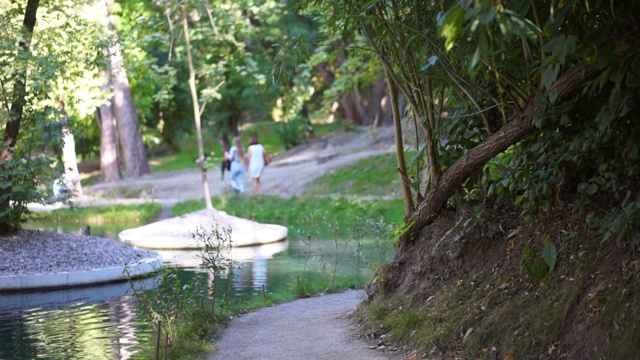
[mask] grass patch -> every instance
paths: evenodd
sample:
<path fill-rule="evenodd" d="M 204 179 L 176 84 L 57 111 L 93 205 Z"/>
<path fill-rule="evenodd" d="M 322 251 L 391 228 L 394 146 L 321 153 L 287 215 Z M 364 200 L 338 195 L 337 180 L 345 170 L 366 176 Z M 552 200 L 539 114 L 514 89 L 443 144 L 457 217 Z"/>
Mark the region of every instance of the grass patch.
<path fill-rule="evenodd" d="M 583 285 L 580 279 L 570 282 L 561 280 L 562 270 L 557 269 L 546 283 L 522 284 L 519 279 L 510 279 L 481 273 L 474 277 L 461 280 L 455 285 L 441 288 L 426 300 L 422 299 L 419 307 L 413 306 L 415 298 L 407 298 L 371 302 L 359 308 L 357 315 L 379 333 L 384 333 L 394 342 L 415 349 L 420 353 L 449 354 L 460 354 L 471 359 L 538 359 L 541 354 L 553 353 L 555 340 L 566 330 L 565 323 L 580 294 Z M 637 334 L 620 341 L 637 345 Z M 564 273 L 570 270 L 566 267 Z"/>
<path fill-rule="evenodd" d="M 94 175 L 90 175 L 83 179 L 81 179 L 81 186 L 89 186 L 97 184 L 101 182 L 103 177 L 101 173 L 97 173 Z"/>
<path fill-rule="evenodd" d="M 196 160 L 191 154 L 183 152 L 175 153 L 154 158 L 150 161 L 152 168 L 153 173 L 178 170 L 197 167 L 199 165 L 194 161 Z"/>
<path fill-rule="evenodd" d="M 146 224 L 159 216 L 162 210 L 162 205 L 155 203 L 147 203 L 135 205 L 114 205 L 83 207 L 75 207 L 68 209 L 58 209 L 46 212 L 33 212 L 29 215 L 33 221 L 42 221 L 64 223 L 101 224 L 110 223 L 128 223 L 133 221 Z"/>
<path fill-rule="evenodd" d="M 317 179 L 305 190 L 304 195 L 313 196 L 327 194 L 334 194 L 362 196 L 382 196 L 401 197 L 399 190 L 401 188 L 400 179 L 397 172 L 388 170 L 396 168 L 396 160 L 393 154 L 385 154 L 363 159 L 353 164 L 331 172 Z"/>
<path fill-rule="evenodd" d="M 382 200 L 384 199 L 366 200 L 351 198 L 324 198 L 294 197 L 284 198 L 276 196 L 232 196 L 218 196 L 211 198 L 214 208 L 236 216 L 253 220 L 264 223 L 274 223 L 288 227 L 290 238 L 295 238 L 296 234 L 301 235 L 318 229 L 314 223 L 309 220 L 310 215 L 317 214 L 322 218 L 325 225 L 321 227 L 323 237 L 331 234 L 326 224 L 336 224 L 340 229 L 337 235 L 348 236 L 356 218 L 376 220 L 380 219 L 387 224 L 401 224 L 403 220 L 403 203 L 401 199 Z M 179 216 L 206 208 L 203 200 L 191 200 L 176 204 L 173 208 L 173 216 Z"/>
<path fill-rule="evenodd" d="M 531 292 L 521 291 L 512 298 L 498 305 L 477 325 L 477 330 L 469 337 L 467 352 L 475 358 L 488 357 L 487 349 L 496 348 L 499 354 L 517 359 L 538 359 L 540 354 L 545 353 L 564 329 L 564 323 L 581 290 L 580 280 L 565 284 L 560 289 L 555 286 L 536 286 L 537 290 Z"/>
<path fill-rule="evenodd" d="M 473 293 L 474 281 L 461 281 L 456 285 L 444 288 L 436 295 L 420 307 L 413 306 L 413 300 L 408 297 L 393 300 L 375 301 L 360 307 L 357 312 L 357 316 L 367 322 L 370 328 L 381 334 L 386 334 L 388 338 L 397 344 L 410 346 L 423 353 L 455 352 L 460 338 L 460 333 L 464 334 L 475 322 L 475 317 L 480 309 L 480 299 Z"/>
<path fill-rule="evenodd" d="M 590 339 L 598 358 L 607 359 L 630 359 L 638 357 L 638 344 L 640 344 L 640 310 L 635 304 L 640 303 L 640 292 L 637 286 L 629 286 L 631 275 L 626 285 L 622 282 L 613 284 L 605 289 L 591 294 L 588 305 L 584 310 L 585 316 L 593 316 L 596 320 L 598 338 Z M 635 277 L 640 269 L 640 262 L 636 261 L 631 266 L 635 267 Z"/>

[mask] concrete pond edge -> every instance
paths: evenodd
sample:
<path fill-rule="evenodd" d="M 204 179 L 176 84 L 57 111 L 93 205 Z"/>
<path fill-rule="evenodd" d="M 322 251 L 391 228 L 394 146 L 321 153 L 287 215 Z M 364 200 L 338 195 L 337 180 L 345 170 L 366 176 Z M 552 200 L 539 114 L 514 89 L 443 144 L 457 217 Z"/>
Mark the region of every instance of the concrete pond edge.
<path fill-rule="evenodd" d="M 71 272 L 65 272 L 46 274 L 14 275 L 8 276 L 0 276 L 0 291 L 5 292 L 31 290 L 58 289 L 82 286 L 88 286 L 119 281 L 125 281 L 131 278 L 144 277 L 159 271 L 163 266 L 163 260 L 161 256 L 142 259 L 133 264 L 124 264 L 120 266 L 101 268 Z"/>

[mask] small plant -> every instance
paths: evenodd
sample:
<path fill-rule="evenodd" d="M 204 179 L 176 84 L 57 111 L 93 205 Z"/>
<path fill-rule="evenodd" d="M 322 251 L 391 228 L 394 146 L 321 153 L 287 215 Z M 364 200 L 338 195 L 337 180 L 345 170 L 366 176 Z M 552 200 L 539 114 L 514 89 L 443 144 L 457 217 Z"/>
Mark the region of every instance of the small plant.
<path fill-rule="evenodd" d="M 231 252 L 233 247 L 230 227 L 220 227 L 215 218 L 209 231 L 202 226 L 198 226 L 190 236 L 197 243 L 202 245 L 200 253 L 198 256 L 201 260 L 201 267 L 207 271 L 210 277 L 209 292 L 213 307 L 216 305 L 218 288 L 217 281 L 219 274 L 228 270 L 231 279 L 233 276 L 233 268 L 237 264 L 232 258 Z M 227 302 L 232 281 L 229 281 L 227 286 L 222 292 L 223 298 L 220 305 L 221 314 Z"/>
<path fill-rule="evenodd" d="M 305 247 L 304 264 L 302 274 L 297 276 L 296 279 L 295 289 L 296 297 L 301 298 L 309 297 L 311 293 L 310 287 L 307 281 L 307 274 L 312 256 L 312 252 L 311 248 L 313 239 L 319 240 L 320 235 L 318 229 L 319 224 L 318 223 L 316 213 L 312 214 L 309 214 L 304 217 L 303 222 L 308 226 L 304 227 L 308 230 L 297 229 L 297 232 L 303 236 L 301 240 Z"/>
<path fill-rule="evenodd" d="M 176 342 L 177 337 L 176 328 L 178 322 L 188 317 L 192 308 L 201 304 L 198 300 L 206 293 L 206 289 L 204 289 L 196 282 L 189 284 L 183 284 L 175 270 L 168 268 L 161 270 L 159 276 L 152 282 L 142 279 L 131 279 L 127 265 L 124 272 L 130 278 L 129 282 L 131 295 L 138 303 L 139 313 L 143 319 L 153 326 L 156 332 L 166 334 L 168 347 L 173 346 Z"/>
<path fill-rule="evenodd" d="M 196 279 L 185 284 L 175 269 L 168 268 L 161 271 L 159 276 L 153 283 L 141 280 L 130 280 L 130 289 L 133 298 L 137 300 L 140 316 L 155 328 L 159 340 L 161 334 L 165 334 L 164 352 L 171 358 L 192 358 L 192 355 L 205 353 L 211 350 L 204 344 L 210 344 L 212 334 L 218 332 L 225 320 L 221 315 L 227 304 L 232 282 L 231 280 L 222 292 L 221 300 L 217 280 L 221 273 L 228 271 L 233 278 L 232 270 L 236 263 L 231 259 L 232 241 L 230 228 L 221 228 L 214 219 L 210 231 L 201 226 L 189 235 L 198 243 L 204 245 L 199 255 L 202 269 L 207 270 L 210 280 L 206 285 Z M 156 356 L 161 346 L 158 339 L 155 346 Z M 219 314 L 214 313 L 217 305 L 219 309 Z M 128 269 L 124 268 L 128 275 Z"/>
<path fill-rule="evenodd" d="M 532 278 L 538 281 L 543 280 L 547 274 L 549 270 L 553 270 L 555 267 L 557 259 L 557 251 L 556 247 L 550 239 L 548 233 L 543 240 L 544 245 L 543 250 L 542 258 L 536 258 L 536 251 L 527 243 L 523 249 L 521 260 L 521 273 L 527 273 Z"/>

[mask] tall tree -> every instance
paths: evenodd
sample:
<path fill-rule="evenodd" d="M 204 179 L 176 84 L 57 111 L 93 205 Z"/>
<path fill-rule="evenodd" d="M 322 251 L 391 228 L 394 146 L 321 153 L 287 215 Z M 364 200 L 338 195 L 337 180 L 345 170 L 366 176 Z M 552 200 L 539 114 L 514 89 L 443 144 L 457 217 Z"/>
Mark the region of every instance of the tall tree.
<path fill-rule="evenodd" d="M 108 50 L 109 63 L 112 77 L 113 107 L 119 135 L 119 139 L 122 146 L 122 156 L 124 161 L 126 172 L 129 177 L 138 177 L 150 173 L 146 150 L 142 139 L 142 135 L 138 123 L 138 117 L 137 110 L 132 98 L 130 86 L 122 53 L 113 22 L 111 10 L 112 0 L 103 0 L 104 6 L 106 10 L 109 30 L 113 31 L 114 37 L 113 41 Z"/>
<path fill-rule="evenodd" d="M 406 221 L 411 230 L 403 237 L 398 256 L 417 238 L 417 234 L 458 194 L 482 195 L 481 181 L 490 186 L 484 196 L 510 192 L 519 204 L 527 197 L 532 206 L 548 207 L 548 197 L 557 179 L 571 177 L 571 184 L 580 184 L 573 190 L 584 195 L 605 189 L 612 198 L 627 204 L 638 195 L 637 186 L 625 178 L 637 179 L 639 170 L 636 164 L 640 149 L 630 141 L 640 130 L 631 119 L 638 114 L 637 99 L 639 46 L 635 36 L 639 29 L 637 14 L 640 5 L 631 1 L 614 2 L 494 1 L 470 1 L 418 2 L 410 0 L 379 1 L 364 4 L 354 0 L 320 1 L 308 1 L 320 6 L 329 22 L 345 32 L 366 34 L 368 47 L 384 68 L 389 83 L 393 83 L 406 102 L 410 123 L 421 131 L 421 140 L 416 147 L 419 155 L 411 173 L 400 172 L 402 179 L 410 181 L 413 198 L 406 197 Z M 513 158 L 518 167 L 501 173 L 488 164 L 504 154 L 504 158 Z M 612 166 L 617 169 L 616 186 L 605 185 L 593 176 Z M 535 183 L 522 176 L 524 168 L 542 181 Z M 597 143 L 611 150 L 605 155 L 595 156 Z M 620 159 L 632 159 L 624 167 L 618 163 Z M 549 164 L 537 159 L 553 159 Z M 403 136 L 399 127 L 396 137 Z"/>
<path fill-rule="evenodd" d="M 23 60 L 16 72 L 13 93 L 13 99 L 9 113 L 9 118 L 6 124 L 6 130 L 4 134 L 2 147 L 0 150 L 0 234 L 12 231 L 19 223 L 23 210 L 19 203 L 12 209 L 11 200 L 13 177 L 13 173 L 12 168 L 14 160 L 14 154 L 13 150 L 17 141 L 23 116 L 26 93 L 27 69 L 28 69 L 27 62 Z M 31 41 L 36 21 L 37 12 L 39 5 L 39 0 L 29 0 L 25 9 L 23 24 L 23 36 L 18 45 L 17 51 L 19 58 L 26 59 L 29 57 Z"/>

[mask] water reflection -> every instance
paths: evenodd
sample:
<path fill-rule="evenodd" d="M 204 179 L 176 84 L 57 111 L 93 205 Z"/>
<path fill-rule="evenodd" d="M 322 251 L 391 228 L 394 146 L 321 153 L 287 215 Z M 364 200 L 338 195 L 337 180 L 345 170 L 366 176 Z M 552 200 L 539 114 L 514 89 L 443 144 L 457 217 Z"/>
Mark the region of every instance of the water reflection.
<path fill-rule="evenodd" d="M 129 283 L 121 282 L 89 287 L 50 291 L 0 294 L 0 359 L 34 359 L 38 358 L 55 359 L 128 359 L 139 350 L 138 345 L 153 337 L 153 329 L 138 318 Z M 288 246 L 287 241 L 258 246 L 232 249 L 231 257 L 239 263 L 233 273 L 233 288 L 236 295 L 251 293 L 267 284 L 267 262 L 277 254 L 286 250 Z M 200 266 L 200 251 L 174 251 L 165 250 L 159 251 L 166 266 L 177 268 L 183 281 L 206 279 Z M 143 278 L 141 286 L 148 289 L 155 287 L 158 277 Z"/>
<path fill-rule="evenodd" d="M 137 321 L 132 315 L 135 311 L 135 304 L 131 297 L 123 296 L 106 302 L 90 303 L 81 302 L 67 304 L 59 308 L 36 307 L 10 311 L 0 310 L 0 359 L 33 359 L 37 358 L 56 359 L 128 359 L 133 352 L 132 348 L 138 344 L 136 330 L 131 324 Z"/>
<path fill-rule="evenodd" d="M 235 295 L 253 294 L 255 290 L 262 290 L 262 286 L 267 286 L 268 282 L 268 260 L 273 258 L 277 254 L 287 250 L 289 243 L 286 241 L 248 247 L 241 247 L 233 248 L 231 252 L 231 257 L 236 263 L 233 270 L 233 286 Z M 197 250 L 158 250 L 165 264 L 182 270 L 198 272 L 204 272 L 205 270 L 201 268 L 201 252 Z M 228 278 L 230 274 L 228 271 L 226 275 Z"/>

